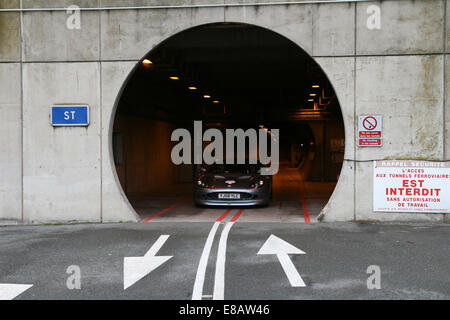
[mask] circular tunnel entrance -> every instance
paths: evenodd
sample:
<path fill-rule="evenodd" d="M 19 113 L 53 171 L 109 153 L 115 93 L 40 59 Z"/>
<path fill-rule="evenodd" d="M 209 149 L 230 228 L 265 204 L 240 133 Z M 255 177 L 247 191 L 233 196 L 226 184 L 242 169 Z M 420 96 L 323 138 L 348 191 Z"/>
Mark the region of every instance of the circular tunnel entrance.
<path fill-rule="evenodd" d="M 322 70 L 312 58 L 293 42 L 274 32 L 257 26 L 237 23 L 218 23 L 200 26 L 178 33 L 157 46 L 142 59 L 128 79 L 119 98 L 113 126 L 113 156 L 119 181 L 132 206 L 143 221 L 160 220 L 213 221 L 223 215 L 223 207 L 194 205 L 194 188 L 203 169 L 202 165 L 187 164 L 175 165 L 171 158 L 171 152 L 176 143 L 170 140 L 173 130 L 183 128 L 194 134 L 194 121 L 202 121 L 203 131 L 212 128 L 221 130 L 241 128 L 260 130 L 279 129 L 279 170 L 271 179 L 271 196 L 268 205 L 242 207 L 246 212 L 240 216 L 243 221 L 266 221 L 305 222 L 314 221 L 328 201 L 337 183 L 344 158 L 344 127 L 340 106 L 333 88 Z"/>

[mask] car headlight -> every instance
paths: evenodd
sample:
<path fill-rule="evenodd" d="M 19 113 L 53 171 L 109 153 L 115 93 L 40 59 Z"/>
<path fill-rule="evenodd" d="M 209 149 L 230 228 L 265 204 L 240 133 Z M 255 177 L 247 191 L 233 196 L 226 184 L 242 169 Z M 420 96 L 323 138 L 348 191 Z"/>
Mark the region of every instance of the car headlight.
<path fill-rule="evenodd" d="M 263 181 L 265 180 L 259 180 L 251 184 L 251 188 L 258 188 L 263 186 L 265 182 Z"/>
<path fill-rule="evenodd" d="M 204 188 L 207 188 L 208 186 L 207 184 L 200 179 L 200 180 L 197 181 L 197 186 Z"/>

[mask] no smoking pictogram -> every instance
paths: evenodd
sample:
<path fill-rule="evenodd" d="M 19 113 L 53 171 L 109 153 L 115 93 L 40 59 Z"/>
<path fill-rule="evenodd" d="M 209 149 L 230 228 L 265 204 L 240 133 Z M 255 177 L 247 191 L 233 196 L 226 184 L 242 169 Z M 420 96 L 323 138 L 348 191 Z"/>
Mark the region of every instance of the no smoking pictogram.
<path fill-rule="evenodd" d="M 363 147 L 378 147 L 382 146 L 382 115 L 363 115 L 358 117 L 358 146 Z"/>
<path fill-rule="evenodd" d="M 377 121 L 374 117 L 370 116 L 364 118 L 363 123 L 363 127 L 368 130 L 374 130 L 377 126 Z"/>

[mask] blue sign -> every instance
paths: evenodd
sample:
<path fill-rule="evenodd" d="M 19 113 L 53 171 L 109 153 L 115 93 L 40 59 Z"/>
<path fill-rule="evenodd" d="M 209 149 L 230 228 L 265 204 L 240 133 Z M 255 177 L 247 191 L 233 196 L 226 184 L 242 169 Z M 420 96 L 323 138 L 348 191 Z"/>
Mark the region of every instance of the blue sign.
<path fill-rule="evenodd" d="M 59 105 L 57 106 L 52 106 L 51 115 L 51 122 L 53 126 L 89 126 L 89 107 L 86 105 Z"/>

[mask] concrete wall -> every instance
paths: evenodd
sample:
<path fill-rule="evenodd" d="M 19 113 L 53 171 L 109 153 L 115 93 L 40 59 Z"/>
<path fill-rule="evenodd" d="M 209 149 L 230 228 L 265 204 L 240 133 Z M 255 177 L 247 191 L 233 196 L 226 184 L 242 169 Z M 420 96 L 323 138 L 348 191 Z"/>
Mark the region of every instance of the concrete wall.
<path fill-rule="evenodd" d="M 20 14 L 16 12 L 0 12 L 0 37 L 1 41 L 0 50 L 0 62 L 9 61 L 20 61 Z M 0 9 L 12 9 L 19 8 L 19 0 L 5 0 L 0 2 Z"/>
<path fill-rule="evenodd" d="M 22 132 L 21 79 L 20 50 L 20 17 L 19 13 L 9 12 L 0 12 L 0 223 L 4 224 L 9 223 L 14 223 L 22 220 Z M 4 1 L 0 2 L 0 9 L 19 8 L 19 0 L 15 1 Z"/>
<path fill-rule="evenodd" d="M 63 11 L 23 12 L 0 12 L 0 196 L 0 219 L 24 222 L 83 220 L 96 221 L 136 221 L 136 216 L 120 187 L 111 157 L 111 137 L 116 98 L 133 67 L 143 55 L 169 36 L 190 27 L 212 22 L 243 22 L 258 25 L 277 32 L 298 44 L 321 65 L 335 89 L 342 108 L 346 139 L 345 159 L 340 179 L 328 205 L 324 208 L 322 217 L 326 220 L 443 220 L 442 214 L 382 214 L 372 212 L 372 160 L 387 158 L 421 158 L 437 160 L 448 159 L 450 154 L 448 55 L 450 37 L 448 0 L 395 0 L 358 3 L 310 4 L 263 6 L 81 12 L 81 30 L 67 30 L 66 25 L 67 13 Z M 48 119 L 51 103 L 90 103 L 92 124 L 87 128 L 52 129 Z M 355 122 L 358 115 L 366 113 L 383 114 L 385 142 L 382 148 L 355 148 Z M 75 4 L 82 7 L 111 6 L 127 6 L 131 2 L 124 0 L 70 0 L 65 1 L 35 0 L 0 1 L 0 8 L 60 7 Z M 381 30 L 368 30 L 366 26 L 368 16 L 366 9 L 371 3 L 381 7 Z M 134 5 L 213 3 L 223 3 L 223 0 L 133 1 Z"/>
<path fill-rule="evenodd" d="M 8 221 L 17 221 L 22 219 L 22 124 L 21 117 L 22 113 L 21 106 L 21 89 L 20 91 L 21 75 L 20 64 L 16 63 L 4 63 L 0 65 L 0 83 L 3 84 L 0 91 L 0 191 L 0 222 L 4 223 Z"/>
<path fill-rule="evenodd" d="M 81 63 L 24 63 L 23 78 L 23 182 L 24 222 L 59 221 L 79 220 L 84 221 L 101 221 L 101 176 L 100 112 L 99 64 L 94 62 L 85 62 Z M 87 128 L 67 127 L 51 127 L 49 115 L 49 101 L 56 104 L 73 103 L 84 103 L 90 106 L 90 124 Z"/>
<path fill-rule="evenodd" d="M 127 221 L 138 221 L 139 218 L 129 202 L 119 183 L 112 156 L 112 140 L 113 124 L 115 116 L 116 104 L 116 100 L 119 95 L 128 76 L 132 71 L 137 62 L 103 62 L 101 65 L 101 96 L 102 128 L 101 133 L 102 143 L 101 147 L 102 157 L 102 172 L 101 177 L 102 199 L 102 219 L 104 222 Z"/>

